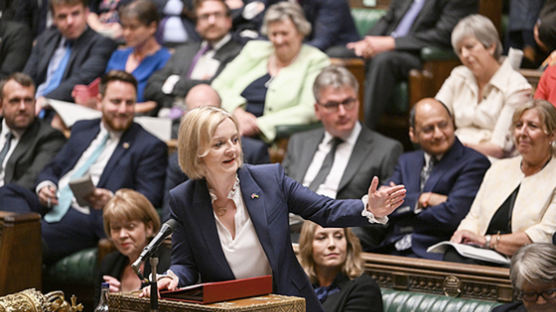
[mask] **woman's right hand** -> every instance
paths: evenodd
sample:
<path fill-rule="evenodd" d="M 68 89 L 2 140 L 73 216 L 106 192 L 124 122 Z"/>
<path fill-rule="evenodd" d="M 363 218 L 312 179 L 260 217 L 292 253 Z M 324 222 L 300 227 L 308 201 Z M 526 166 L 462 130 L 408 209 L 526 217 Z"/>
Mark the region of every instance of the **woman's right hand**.
<path fill-rule="evenodd" d="M 160 296 L 159 290 L 176 290 L 178 287 L 179 279 L 172 271 L 168 270 L 167 274 L 159 277 L 157 281 L 158 295 L 159 298 Z M 150 297 L 150 286 L 149 286 L 142 288 L 142 291 L 139 296 L 142 297 Z"/>
<path fill-rule="evenodd" d="M 485 246 L 486 242 L 485 237 L 477 234 L 468 230 L 457 230 L 453 235 L 450 240 L 451 242 L 455 243 L 468 244 L 472 244 L 480 246 Z"/>
<path fill-rule="evenodd" d="M 119 280 L 109 275 L 103 275 L 103 281 L 109 283 L 109 291 L 112 292 L 116 292 L 120 291 L 121 284 Z"/>

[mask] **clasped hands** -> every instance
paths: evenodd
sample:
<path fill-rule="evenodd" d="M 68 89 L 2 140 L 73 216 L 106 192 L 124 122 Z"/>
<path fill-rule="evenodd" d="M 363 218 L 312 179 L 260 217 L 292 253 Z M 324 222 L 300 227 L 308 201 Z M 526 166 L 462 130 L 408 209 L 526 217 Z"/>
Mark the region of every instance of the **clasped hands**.
<path fill-rule="evenodd" d="M 378 189 L 379 179 L 375 175 L 372 180 L 368 193 L 368 205 L 366 209 L 372 213 L 377 218 L 382 218 L 390 214 L 403 203 L 406 193 L 405 185 L 396 185 L 392 184 L 389 186 L 383 186 Z"/>
<path fill-rule="evenodd" d="M 349 43 L 345 46 L 349 49 L 354 50 L 355 55 L 368 59 L 373 57 L 377 54 L 382 52 L 394 50 L 395 46 L 395 41 L 393 37 L 389 36 L 365 36 L 362 40 L 354 42 Z"/>
<path fill-rule="evenodd" d="M 84 198 L 89 202 L 91 207 L 97 210 L 102 210 L 106 204 L 113 196 L 113 194 L 110 190 L 101 188 L 96 188 L 88 197 Z M 41 188 L 38 193 L 39 200 L 42 205 L 50 208 L 53 206 L 58 204 L 57 188 L 49 185 Z"/>

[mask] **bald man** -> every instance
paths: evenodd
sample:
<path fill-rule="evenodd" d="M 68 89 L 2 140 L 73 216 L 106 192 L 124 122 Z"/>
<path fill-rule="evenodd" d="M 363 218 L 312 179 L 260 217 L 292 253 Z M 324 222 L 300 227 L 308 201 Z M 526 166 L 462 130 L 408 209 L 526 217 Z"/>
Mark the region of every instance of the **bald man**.
<path fill-rule="evenodd" d="M 409 135 L 412 142 L 419 145 L 421 150 L 405 153 L 399 159 L 393 174 L 386 184 L 404 184 L 407 190 L 407 194 L 404 203 L 391 214 L 385 238 L 376 248 L 364 248 L 368 251 L 406 256 L 441 260 L 443 254 L 427 253 L 426 249 L 437 242 L 449 240 L 461 220 L 468 212 L 490 162 L 486 157 L 470 148 L 464 147 L 454 134 L 454 122 L 450 113 L 443 104 L 432 98 L 425 98 L 417 103 L 411 111 Z M 364 245 L 368 238 L 360 231 Z"/>
<path fill-rule="evenodd" d="M 217 92 L 209 84 L 199 84 L 190 89 L 190 90 L 185 98 L 186 112 L 195 108 L 207 106 L 221 107 L 221 100 Z M 181 170 L 178 163 L 177 152 L 169 156 L 169 162 L 166 176 L 163 206 L 163 219 L 166 220 L 169 218 L 169 209 L 168 194 L 169 190 L 189 179 Z M 249 138 L 250 137 L 242 137 L 241 142 L 244 158 L 244 162 L 251 164 L 258 164 L 269 163 L 268 147 L 262 141 Z"/>

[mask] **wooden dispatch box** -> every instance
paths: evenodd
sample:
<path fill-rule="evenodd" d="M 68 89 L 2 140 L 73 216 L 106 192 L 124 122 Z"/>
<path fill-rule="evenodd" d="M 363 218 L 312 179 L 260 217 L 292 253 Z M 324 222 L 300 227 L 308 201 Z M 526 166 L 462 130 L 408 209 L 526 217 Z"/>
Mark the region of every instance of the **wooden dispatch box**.
<path fill-rule="evenodd" d="M 204 305 L 166 300 L 159 300 L 159 304 L 158 311 L 162 312 L 187 311 L 220 311 L 227 312 L 244 311 L 273 312 L 277 311 L 284 312 L 305 312 L 305 299 L 298 297 L 269 294 L 270 295 L 259 296 Z M 109 298 L 109 307 L 110 311 L 127 312 L 138 312 L 142 311 L 146 312 L 150 311 L 150 298 L 139 298 L 136 293 L 110 293 Z"/>

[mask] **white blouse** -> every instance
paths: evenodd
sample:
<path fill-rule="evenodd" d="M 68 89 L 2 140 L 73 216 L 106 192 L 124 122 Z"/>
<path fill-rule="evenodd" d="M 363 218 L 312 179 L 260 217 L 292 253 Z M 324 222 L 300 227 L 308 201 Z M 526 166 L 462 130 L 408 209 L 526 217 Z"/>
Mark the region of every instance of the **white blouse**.
<path fill-rule="evenodd" d="M 235 239 L 220 220 L 218 216 L 213 211 L 216 222 L 217 230 L 222 249 L 226 259 L 236 279 L 246 278 L 272 274 L 271 268 L 244 203 L 241 195 L 241 191 L 239 185 L 239 180 L 236 176 L 236 181 L 233 188 L 228 195 L 228 198 L 232 199 L 236 207 L 236 213 L 234 218 L 235 228 Z M 215 194 L 209 190 L 213 203 L 216 198 Z"/>
<path fill-rule="evenodd" d="M 478 85 L 472 72 L 466 66 L 459 66 L 453 69 L 449 77 L 444 83 L 435 98 L 445 104 L 451 111 L 454 117 L 457 129 L 456 134 L 463 143 L 470 143 L 474 144 L 488 142 L 494 144 L 507 152 L 513 151 L 513 142 L 510 128 L 514 111 L 518 106 L 524 103 L 531 97 L 531 87 L 525 78 L 518 72 L 512 69 L 510 63 L 506 61 L 500 67 L 483 90 L 482 98 L 479 99 Z"/>

